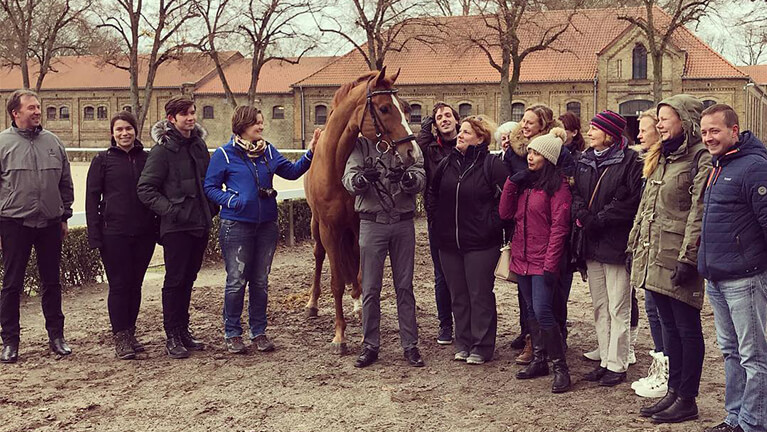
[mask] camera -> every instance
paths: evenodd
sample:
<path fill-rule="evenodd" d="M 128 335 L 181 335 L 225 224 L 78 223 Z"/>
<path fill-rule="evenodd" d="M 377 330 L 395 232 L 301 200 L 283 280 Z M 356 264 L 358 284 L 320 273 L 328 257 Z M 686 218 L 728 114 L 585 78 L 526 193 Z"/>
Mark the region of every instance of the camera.
<path fill-rule="evenodd" d="M 267 199 L 272 199 L 277 197 L 278 193 L 275 189 L 271 188 L 259 188 L 258 190 L 258 194 L 260 198 Z"/>

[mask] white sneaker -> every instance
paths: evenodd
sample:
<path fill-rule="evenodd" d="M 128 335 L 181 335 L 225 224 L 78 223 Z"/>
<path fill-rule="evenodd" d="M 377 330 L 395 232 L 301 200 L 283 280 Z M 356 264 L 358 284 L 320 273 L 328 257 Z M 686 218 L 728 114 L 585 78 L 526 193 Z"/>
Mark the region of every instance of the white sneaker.
<path fill-rule="evenodd" d="M 454 360 L 457 361 L 466 361 L 469 356 L 469 354 L 468 352 L 464 350 L 465 351 L 460 351 L 455 353 Z"/>
<path fill-rule="evenodd" d="M 668 389 L 668 357 L 666 357 L 661 353 L 655 353 L 654 357 L 657 361 L 656 369 L 654 378 L 645 381 L 639 384 L 635 389 L 635 393 L 641 397 L 652 398 L 656 398 L 663 397 L 666 393 Z"/>
<path fill-rule="evenodd" d="M 600 354 L 598 346 L 597 348 L 593 350 L 588 352 L 584 352 L 583 355 L 586 359 L 593 361 L 600 361 L 601 359 Z"/>
<path fill-rule="evenodd" d="M 657 377 L 658 371 L 661 365 L 661 361 L 658 354 L 654 351 L 650 351 L 649 353 L 653 359 L 653 360 L 648 370 L 647 376 L 639 379 L 631 384 L 631 387 L 634 391 L 639 386 L 649 381 L 654 381 Z M 660 357 L 662 357 L 661 353 Z"/>
<path fill-rule="evenodd" d="M 484 359 L 481 355 L 477 354 L 472 354 L 467 357 L 466 362 L 467 364 L 480 365 L 485 363 Z"/>

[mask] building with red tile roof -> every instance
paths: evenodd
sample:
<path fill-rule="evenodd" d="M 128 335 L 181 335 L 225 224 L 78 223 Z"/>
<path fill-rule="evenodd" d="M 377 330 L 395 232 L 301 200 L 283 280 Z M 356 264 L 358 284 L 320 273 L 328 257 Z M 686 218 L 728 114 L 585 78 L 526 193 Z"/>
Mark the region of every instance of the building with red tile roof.
<path fill-rule="evenodd" d="M 767 64 L 762 65 L 740 66 L 739 65 L 739 69 L 744 73 L 751 77 L 754 83 L 763 86 L 767 86 Z"/>

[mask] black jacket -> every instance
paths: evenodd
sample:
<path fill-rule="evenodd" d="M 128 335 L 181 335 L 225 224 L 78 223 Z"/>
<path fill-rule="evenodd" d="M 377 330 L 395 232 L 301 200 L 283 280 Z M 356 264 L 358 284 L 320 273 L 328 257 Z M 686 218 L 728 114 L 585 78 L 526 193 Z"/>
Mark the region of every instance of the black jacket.
<path fill-rule="evenodd" d="M 87 175 L 86 190 L 86 215 L 88 239 L 91 247 L 96 248 L 101 247 L 103 235 L 115 235 L 132 236 L 155 235 L 157 216 L 140 202 L 137 193 L 137 185 L 148 156 L 140 142 L 137 140 L 131 152 L 125 152 L 114 144 L 108 149 L 98 154 L 92 161 Z"/>
<path fill-rule="evenodd" d="M 168 121 L 160 121 L 152 127 L 151 135 L 157 144 L 151 149 L 138 185 L 138 197 L 144 204 L 161 217 L 160 236 L 173 232 L 191 231 L 201 234 L 212 227 L 212 218 L 218 211 L 218 206 L 209 201 L 203 189 L 203 184 L 210 158 L 204 139 L 206 132 L 198 125 L 189 138 L 184 138 Z"/>
<path fill-rule="evenodd" d="M 500 159 L 490 154 L 486 144 L 468 147 L 465 155 L 454 149 L 438 167 L 433 183 L 427 193 L 431 207 L 430 212 L 434 215 L 432 236 L 439 248 L 466 251 L 484 250 L 493 247 L 500 247 L 503 241 L 502 224 L 498 211 L 500 192 L 507 177 L 507 172 Z M 488 163 L 488 170 L 485 169 L 485 158 L 492 158 Z"/>
<path fill-rule="evenodd" d="M 599 164 L 593 149 L 586 150 L 579 158 L 575 175 L 575 182 L 572 192 L 572 221 L 580 220 L 584 227 L 585 259 L 595 260 L 602 263 L 621 264 L 625 262 L 628 239 L 641 197 L 642 181 L 642 166 L 638 153 L 621 143 Z M 604 174 L 590 208 L 589 203 L 600 176 Z"/>
<path fill-rule="evenodd" d="M 431 132 L 431 128 L 433 120 L 429 121 L 424 121 L 416 139 L 417 143 L 421 149 L 424 159 L 424 166 L 427 181 L 424 196 L 425 206 L 427 210 L 427 219 L 433 218 L 428 209 L 433 206 L 427 201 L 430 199 L 427 192 L 433 181 L 434 175 L 440 162 L 451 153 L 455 146 L 457 140 L 445 141 L 440 136 L 435 137 Z"/>

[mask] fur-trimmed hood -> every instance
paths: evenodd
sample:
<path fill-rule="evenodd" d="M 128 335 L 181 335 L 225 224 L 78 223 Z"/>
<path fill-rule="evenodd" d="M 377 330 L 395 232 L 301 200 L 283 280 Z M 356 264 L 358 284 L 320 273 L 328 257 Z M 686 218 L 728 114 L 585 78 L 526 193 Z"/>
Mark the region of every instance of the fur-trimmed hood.
<path fill-rule="evenodd" d="M 540 133 L 528 139 L 524 137 L 522 129 L 522 123 L 517 124 L 511 131 L 509 134 L 510 146 L 514 153 L 522 157 L 526 157 L 527 153 L 527 146 L 535 137 L 549 133 L 554 127 L 564 128 L 563 124 L 558 120 L 555 119 L 553 123 L 548 128 L 544 128 Z"/>
<path fill-rule="evenodd" d="M 150 136 L 155 143 L 165 145 L 169 143 L 169 137 L 176 135 L 180 137 L 180 133 L 175 128 L 168 120 L 161 120 L 153 125 L 150 132 Z M 192 137 L 198 137 L 203 140 L 205 140 L 207 136 L 207 131 L 198 123 L 196 123 L 194 131 L 192 133 Z"/>

